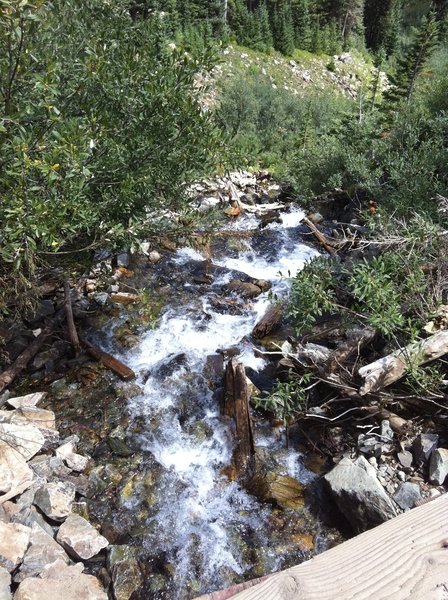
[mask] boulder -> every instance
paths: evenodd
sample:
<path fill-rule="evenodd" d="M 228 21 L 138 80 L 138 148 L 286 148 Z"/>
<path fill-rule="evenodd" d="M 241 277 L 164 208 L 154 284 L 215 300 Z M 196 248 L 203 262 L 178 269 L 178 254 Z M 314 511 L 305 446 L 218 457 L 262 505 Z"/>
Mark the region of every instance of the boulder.
<path fill-rule="evenodd" d="M 397 515 L 397 509 L 378 480 L 374 467 L 361 455 L 354 462 L 346 456 L 328 473 L 323 477 L 340 511 L 344 515 L 355 531 L 360 532 L 379 524 Z"/>
<path fill-rule="evenodd" d="M 74 501 L 76 488 L 71 482 L 51 482 L 44 485 L 37 490 L 34 500 L 34 504 L 40 508 L 48 518 L 58 521 L 62 521 L 70 514 L 73 501 Z"/>
<path fill-rule="evenodd" d="M 29 460 L 41 450 L 45 442 L 45 438 L 38 428 L 29 424 L 7 423 L 0 423 L 0 440 L 2 440 L 8 444 L 20 454 L 25 460 Z"/>
<path fill-rule="evenodd" d="M 83 565 L 79 563 L 73 566 L 67 566 L 62 560 L 58 560 L 51 565 L 46 567 L 40 576 L 28 578 L 21 582 L 14 596 L 14 600 L 107 600 L 107 596 L 100 583 L 94 576 L 83 574 Z"/>
<path fill-rule="evenodd" d="M 22 455 L 8 444 L 0 440 L 0 505 L 19 494 L 31 486 L 33 479 L 33 472 L 27 464 Z"/>
<path fill-rule="evenodd" d="M 440 448 L 435 450 L 431 456 L 429 468 L 429 480 L 433 483 L 439 485 L 443 485 L 447 477 L 448 473 L 448 449 Z"/>
<path fill-rule="evenodd" d="M 10 398 L 7 400 L 8 404 L 14 408 L 31 407 L 35 406 L 46 396 L 46 392 L 39 392 L 35 393 L 29 394 L 19 397 Z"/>
<path fill-rule="evenodd" d="M 248 490 L 254 495 L 263 500 L 274 501 L 283 508 L 297 509 L 303 507 L 304 503 L 304 486 L 297 480 L 289 476 L 281 475 L 271 472 L 265 473 L 258 473 L 250 480 L 247 486 Z"/>
<path fill-rule="evenodd" d="M 11 586 L 11 577 L 9 571 L 3 567 L 0 567 L 0 600 L 11 600 L 12 598 L 11 589 L 10 584 Z"/>
<path fill-rule="evenodd" d="M 420 487 L 418 484 L 409 482 L 403 482 L 399 487 L 393 497 L 394 501 L 404 510 L 414 508 L 418 502 L 422 499 Z"/>
<path fill-rule="evenodd" d="M 97 554 L 104 548 L 108 546 L 108 541 L 85 519 L 81 516 L 76 514 L 71 514 L 61 526 L 57 535 L 57 541 L 73 556 L 78 559 L 85 560 L 89 559 Z"/>
<path fill-rule="evenodd" d="M 5 523 L 0 521 L 0 565 L 10 572 L 14 571 L 22 561 L 29 544 L 31 528 L 15 523 Z"/>
<path fill-rule="evenodd" d="M 70 561 L 70 559 L 62 547 L 36 523 L 33 523 L 31 529 L 30 544 L 26 552 L 22 563 L 18 572 L 14 577 L 14 581 L 18 583 L 29 577 L 36 576 L 43 572 L 44 568 L 59 559 L 63 560 L 67 565 Z"/>
<path fill-rule="evenodd" d="M 223 286 L 223 290 L 236 293 L 240 295 L 245 298 L 253 298 L 261 294 L 262 291 L 261 288 L 254 284 L 249 282 L 245 282 L 236 279 L 231 281 L 227 284 Z"/>

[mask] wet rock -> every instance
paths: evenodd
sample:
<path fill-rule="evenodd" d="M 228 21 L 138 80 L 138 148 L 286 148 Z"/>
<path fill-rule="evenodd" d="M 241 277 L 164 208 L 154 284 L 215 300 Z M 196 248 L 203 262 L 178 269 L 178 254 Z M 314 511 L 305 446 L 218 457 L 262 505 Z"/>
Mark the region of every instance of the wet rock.
<path fill-rule="evenodd" d="M 323 215 L 318 212 L 316 212 L 308 215 L 308 218 L 312 223 L 317 224 L 318 224 L 324 220 L 324 219 Z"/>
<path fill-rule="evenodd" d="M 11 589 L 10 584 L 11 586 L 11 577 L 7 569 L 0 567 L 0 600 L 11 600 L 12 598 Z"/>
<path fill-rule="evenodd" d="M 111 571 L 112 577 L 113 593 L 115 600 L 129 600 L 134 592 L 136 592 L 143 584 L 143 577 L 137 559 L 137 549 L 126 545 L 119 546 L 111 546 L 109 550 L 108 563 L 109 570 Z"/>
<path fill-rule="evenodd" d="M 209 383 L 215 385 L 222 383 L 224 372 L 224 363 L 223 354 L 216 353 L 207 356 L 205 363 L 203 372 L 204 376 Z"/>
<path fill-rule="evenodd" d="M 112 436 L 108 436 L 107 442 L 112 453 L 117 456 L 126 457 L 132 456 L 133 452 L 126 444 L 123 440 L 117 437 Z"/>
<path fill-rule="evenodd" d="M 16 409 L 24 407 L 35 407 L 41 401 L 45 398 L 47 392 L 39 392 L 35 393 L 29 394 L 23 396 L 10 398 L 7 401 L 9 405 Z"/>
<path fill-rule="evenodd" d="M 14 600 L 107 600 L 107 595 L 104 591 L 99 581 L 94 577 L 90 575 L 83 574 L 83 565 L 79 563 L 73 566 L 67 566 L 62 560 L 58 560 L 50 566 L 47 566 L 39 577 L 31 577 L 24 580 L 20 585 L 14 596 Z"/>
<path fill-rule="evenodd" d="M 56 456 L 64 461 L 70 469 L 77 472 L 81 472 L 85 470 L 87 466 L 88 462 L 88 457 L 80 455 L 75 452 L 75 441 L 69 441 L 56 449 Z"/>
<path fill-rule="evenodd" d="M 422 433 L 415 439 L 413 447 L 413 451 L 415 462 L 418 464 L 428 461 L 430 457 L 433 452 L 437 447 L 438 443 L 438 435 L 429 433 Z"/>
<path fill-rule="evenodd" d="M 271 289 L 272 285 L 269 281 L 261 279 L 257 279 L 253 281 L 254 285 L 258 286 L 261 290 L 263 292 L 265 292 Z"/>
<path fill-rule="evenodd" d="M 404 510 L 413 508 L 417 505 L 415 504 L 422 499 L 420 487 L 418 484 L 409 482 L 403 482 L 399 487 L 393 497 L 394 501 Z"/>
<path fill-rule="evenodd" d="M 110 295 L 112 302 L 125 305 L 134 304 L 139 301 L 140 298 L 138 294 L 123 292 L 117 292 Z"/>
<path fill-rule="evenodd" d="M 71 513 L 71 507 L 75 497 L 75 486 L 69 482 L 50 482 L 38 489 L 35 495 L 34 502 L 44 513 L 47 516 L 51 519 L 58 521 L 65 519 Z"/>
<path fill-rule="evenodd" d="M 30 459 L 41 450 L 45 442 L 45 438 L 37 427 L 30 425 L 11 423 L 0 423 L 0 438 L 21 454 L 26 461 Z"/>
<path fill-rule="evenodd" d="M 5 523 L 0 521 L 0 565 L 10 572 L 14 571 L 15 569 L 22 561 L 29 543 L 31 532 L 31 528 L 15 523 Z"/>
<path fill-rule="evenodd" d="M 247 487 L 250 492 L 261 499 L 274 501 L 283 508 L 289 508 L 296 509 L 304 506 L 304 486 L 295 479 L 291 477 L 277 474 L 273 472 L 255 475 L 250 481 Z"/>
<path fill-rule="evenodd" d="M 435 450 L 431 456 L 429 468 L 429 480 L 433 483 L 437 485 L 443 485 L 447 477 L 448 473 L 448 449 L 440 448 Z"/>
<path fill-rule="evenodd" d="M 254 298 L 261 294 L 262 291 L 261 288 L 254 284 L 249 282 L 244 282 L 240 280 L 234 279 L 227 284 L 222 287 L 224 291 L 232 292 L 236 293 L 240 295 L 244 298 Z"/>
<path fill-rule="evenodd" d="M 24 506 L 20 507 L 17 503 L 12 505 L 17 509 L 11 515 L 11 522 L 16 522 L 31 528 L 36 524 L 48 534 L 52 539 L 54 536 L 54 532 L 52 527 L 45 519 L 35 506 L 28 507 Z"/>
<path fill-rule="evenodd" d="M 38 525 L 34 523 L 31 529 L 30 544 L 26 552 L 22 563 L 18 572 L 14 577 L 14 581 L 18 583 L 29 577 L 37 576 L 44 570 L 45 566 L 52 564 L 58 559 L 63 560 L 67 565 L 70 561 L 70 559 L 62 547 L 46 532 Z"/>
<path fill-rule="evenodd" d="M 108 541 L 85 519 L 79 515 L 75 514 L 70 514 L 59 529 L 56 539 L 71 555 L 80 560 L 86 560 L 91 558 L 97 554 L 104 548 L 108 546 Z"/>
<path fill-rule="evenodd" d="M 346 456 L 328 473 L 324 477 L 329 489 L 337 504 L 339 509 L 353 527 L 355 531 L 359 532 L 381 523 L 395 516 L 397 511 L 393 503 L 377 479 L 375 470 L 364 457 L 360 456 L 354 462 Z"/>
<path fill-rule="evenodd" d="M 21 493 L 31 486 L 34 476 L 32 471 L 21 454 L 4 441 L 0 440 L 0 505 L 10 499 Z"/>

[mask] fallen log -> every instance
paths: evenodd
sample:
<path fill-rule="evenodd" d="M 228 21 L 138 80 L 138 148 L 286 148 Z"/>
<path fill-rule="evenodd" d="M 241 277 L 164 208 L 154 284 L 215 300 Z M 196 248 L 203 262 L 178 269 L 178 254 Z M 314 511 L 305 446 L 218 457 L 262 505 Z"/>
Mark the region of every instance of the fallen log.
<path fill-rule="evenodd" d="M 337 347 L 331 354 L 324 368 L 324 373 L 334 373 L 339 368 L 344 365 L 349 358 L 354 354 L 359 352 L 359 351 L 374 339 L 376 332 L 372 327 L 365 327 L 364 329 L 351 335 L 348 340 Z"/>
<path fill-rule="evenodd" d="M 402 378 L 411 367 L 419 366 L 441 357 L 448 352 L 448 330 L 444 330 L 439 332 L 428 338 L 419 342 L 415 342 L 367 365 L 358 370 L 359 375 L 365 380 L 364 385 L 360 388 L 359 392 L 361 396 L 378 391 Z"/>
<path fill-rule="evenodd" d="M 318 228 L 306 217 L 303 217 L 303 221 L 308 227 L 313 235 L 317 240 L 324 248 L 328 253 L 332 254 L 332 255 L 336 253 L 336 249 L 331 246 L 329 241 L 324 234 L 320 232 Z"/>
<path fill-rule="evenodd" d="M 80 340 L 81 344 L 92 357 L 99 362 L 112 371 L 125 381 L 131 380 L 135 378 L 135 372 L 120 361 L 111 355 L 104 351 L 85 339 L 81 338 Z"/>
<path fill-rule="evenodd" d="M 235 424 L 235 433 L 236 443 L 233 455 L 233 460 L 239 481 L 247 481 L 253 473 L 255 464 L 255 450 L 249 406 L 250 395 L 247 382 L 244 366 L 235 359 L 231 359 L 227 365 L 225 375 L 225 391 L 222 409 L 222 414 L 233 419 Z"/>
<path fill-rule="evenodd" d="M 21 373 L 38 352 L 44 343 L 50 336 L 55 328 L 63 318 L 65 313 L 63 309 L 61 309 L 30 345 L 20 354 L 10 367 L 9 367 L 0 374 L 0 393 L 2 393 Z"/>
<path fill-rule="evenodd" d="M 270 333 L 276 328 L 280 321 L 282 317 L 285 306 L 285 304 L 281 302 L 269 306 L 262 318 L 258 322 L 253 329 L 252 333 L 252 337 L 256 339 L 261 339 L 266 336 Z"/>

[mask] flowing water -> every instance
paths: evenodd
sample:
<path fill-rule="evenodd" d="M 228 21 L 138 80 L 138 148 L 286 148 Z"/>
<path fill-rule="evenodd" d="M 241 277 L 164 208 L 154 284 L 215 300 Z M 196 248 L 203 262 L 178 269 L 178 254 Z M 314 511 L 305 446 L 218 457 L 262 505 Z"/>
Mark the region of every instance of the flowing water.
<path fill-rule="evenodd" d="M 248 335 L 269 304 L 268 293 L 263 294 L 235 314 L 223 314 L 215 309 L 212 299 L 220 293 L 223 285 L 242 273 L 273 282 L 272 292 L 282 296 L 288 289 L 287 274 L 295 274 L 317 252 L 304 244 L 298 227 L 302 213 L 298 210 L 283 214 L 283 224 L 273 224 L 251 236 L 242 237 L 240 247 L 217 252 L 212 258 L 213 282 L 198 297 L 197 286 L 187 279 L 180 285 L 185 293 L 183 301 L 173 299 L 172 306 L 167 306 L 156 328 L 146 331 L 136 349 L 123 354 L 123 358 L 136 372 L 144 392 L 129 399 L 129 410 L 134 423 L 139 423 L 138 432 L 132 434 L 134 447 L 138 447 L 150 465 L 157 465 L 157 480 L 142 544 L 150 557 L 163 557 L 163 572 L 169 579 L 164 589 L 153 589 L 151 598 L 187 599 L 204 592 L 228 586 L 237 581 L 271 572 L 302 559 L 304 553 L 287 537 L 303 530 L 304 517 L 291 511 L 284 514 L 257 500 L 224 474 L 232 459 L 233 438 L 231 424 L 220 416 L 218 390 L 211 389 L 203 368 L 209 355 L 237 347 L 238 357 L 254 373 L 262 373 L 267 361 L 256 356 Z M 305 482 L 312 477 L 303 467 L 298 452 L 286 450 L 282 436 L 260 419 L 255 426 L 255 445 L 278 470 Z M 179 273 L 203 262 L 205 257 L 188 247 L 177 251 L 171 259 L 169 267 L 174 282 Z M 235 236 L 258 225 L 255 217 L 245 217 L 231 226 Z M 130 497 L 126 502 L 129 509 L 136 508 L 142 498 Z"/>

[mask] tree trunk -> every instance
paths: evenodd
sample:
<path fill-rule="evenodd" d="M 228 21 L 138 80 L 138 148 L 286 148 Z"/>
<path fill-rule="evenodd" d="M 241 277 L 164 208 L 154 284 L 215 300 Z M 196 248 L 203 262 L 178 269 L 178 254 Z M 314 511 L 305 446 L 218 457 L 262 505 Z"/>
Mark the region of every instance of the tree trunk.
<path fill-rule="evenodd" d="M 255 326 L 252 332 L 252 336 L 256 339 L 261 339 L 266 336 L 274 330 L 278 324 L 282 317 L 285 306 L 285 303 L 277 303 L 268 307 L 265 313 Z"/>

